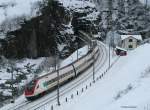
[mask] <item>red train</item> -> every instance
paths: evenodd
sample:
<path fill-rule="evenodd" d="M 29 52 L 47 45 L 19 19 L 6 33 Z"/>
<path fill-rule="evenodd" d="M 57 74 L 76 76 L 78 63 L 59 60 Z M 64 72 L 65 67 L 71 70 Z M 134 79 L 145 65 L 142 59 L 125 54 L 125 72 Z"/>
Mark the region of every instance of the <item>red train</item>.
<path fill-rule="evenodd" d="M 124 49 L 119 47 L 116 47 L 115 49 L 116 55 L 122 56 L 126 56 L 127 54 L 127 50 Z"/>

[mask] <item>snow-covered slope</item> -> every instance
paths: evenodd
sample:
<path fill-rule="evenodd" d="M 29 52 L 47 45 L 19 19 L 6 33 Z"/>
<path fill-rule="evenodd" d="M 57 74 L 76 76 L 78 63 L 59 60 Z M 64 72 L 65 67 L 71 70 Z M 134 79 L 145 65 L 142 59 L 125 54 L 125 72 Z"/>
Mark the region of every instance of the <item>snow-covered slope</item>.
<path fill-rule="evenodd" d="M 149 86 L 150 80 L 150 61 L 149 63 L 150 52 L 148 51 L 150 47 L 150 44 L 145 44 L 132 51 L 129 51 L 127 56 L 120 57 L 120 58 L 112 67 L 101 80 L 99 80 L 84 92 L 81 95 L 81 93 L 77 96 L 76 96 L 72 99 L 73 100 L 69 99 L 69 103 L 64 102 L 63 103 L 61 99 L 61 106 L 54 106 L 55 110 L 100 110 L 98 109 L 107 110 L 123 110 L 128 107 L 128 110 L 133 110 L 131 109 L 138 110 L 145 110 L 145 107 L 149 106 L 150 97 L 149 92 L 150 94 L 150 84 Z M 48 110 L 51 106 L 51 104 L 49 104 L 40 109 L 41 110 Z"/>
<path fill-rule="evenodd" d="M 20 28 L 21 21 L 22 23 L 23 21 L 23 20 L 32 18 L 33 17 L 37 16 L 37 12 L 39 11 L 38 2 L 42 0 L 0 0 L 0 30 L 4 33 L 0 33 L 0 38 L 5 38 L 5 35 L 3 35 L 9 31 L 15 30 Z"/>
<path fill-rule="evenodd" d="M 132 109 L 128 108 L 128 110 L 131 110 L 134 108 L 134 110 L 145 110 L 144 107 L 146 107 L 150 100 L 150 94 L 149 96 L 150 90 L 150 84 L 149 86 L 150 80 L 150 61 L 149 63 L 150 52 L 148 51 L 150 47 L 150 44 L 145 44 L 130 52 L 128 54 L 126 57 L 121 57 L 118 61 L 108 72 L 105 77 L 104 77 L 99 81 L 91 88 L 89 90 L 79 97 L 77 97 L 69 103 L 65 104 L 60 107 L 58 107 L 58 110 L 101 110 L 124 110 L 126 106 L 127 107 L 132 107 L 130 108 Z"/>
<path fill-rule="evenodd" d="M 19 16 L 25 15 L 29 17 L 29 16 L 33 16 L 37 13 L 34 13 L 36 8 L 35 6 L 34 8 L 34 4 L 42 0 L 1 0 L 0 3 L 0 15 L 1 15 L 0 19 L 0 23 L 4 21 L 5 19 L 10 18 L 16 17 Z"/>
<path fill-rule="evenodd" d="M 63 61 L 60 63 L 60 67 L 63 67 L 70 64 L 71 63 L 77 60 L 78 59 L 76 58 L 80 58 L 88 53 L 88 46 L 87 45 L 81 48 L 76 51 Z M 78 53 L 78 57 L 77 56 Z M 77 53 L 77 51 L 78 51 L 78 52 Z"/>

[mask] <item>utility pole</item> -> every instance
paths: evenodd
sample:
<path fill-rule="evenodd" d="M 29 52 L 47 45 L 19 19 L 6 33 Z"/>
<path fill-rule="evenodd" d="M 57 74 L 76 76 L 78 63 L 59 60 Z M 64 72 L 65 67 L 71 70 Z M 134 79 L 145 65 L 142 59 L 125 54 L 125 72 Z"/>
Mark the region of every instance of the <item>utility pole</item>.
<path fill-rule="evenodd" d="M 14 95 L 13 97 L 14 93 L 13 82 L 13 73 L 14 71 L 12 66 L 6 70 L 8 71 L 6 72 L 11 73 L 11 82 L 10 87 L 12 91 L 12 98 L 11 103 L 14 103 Z"/>
<path fill-rule="evenodd" d="M 78 54 L 80 54 L 78 52 L 79 44 L 77 40 L 77 61 L 79 58 Z"/>
<path fill-rule="evenodd" d="M 60 80 L 59 76 L 60 78 L 59 73 L 59 66 L 60 66 L 58 62 L 58 56 L 59 56 L 57 52 L 56 53 L 56 48 L 55 51 L 55 66 L 57 73 L 57 103 L 59 107 L 60 105 L 60 93 L 59 88 L 60 90 L 59 82 L 59 78 Z"/>
<path fill-rule="evenodd" d="M 112 0 L 109 0 L 108 5 L 109 6 L 109 16 L 108 16 L 109 21 L 108 21 L 108 25 L 109 25 L 109 31 L 111 30 L 111 31 L 113 31 L 113 26 L 112 26 L 112 10 L 113 10 L 113 1 Z M 110 38 L 110 41 L 109 41 L 109 62 L 108 61 L 109 64 L 108 67 L 110 68 L 110 47 L 111 47 L 111 44 L 110 43 L 111 43 L 111 38 Z M 112 37 L 112 36 L 111 37 Z M 114 37 L 114 36 L 113 36 Z"/>
<path fill-rule="evenodd" d="M 11 70 L 11 83 L 12 95 L 12 99 L 11 103 L 14 103 L 14 95 L 13 97 L 14 93 L 13 82 L 13 70 Z"/>
<path fill-rule="evenodd" d="M 93 56 L 93 81 L 95 84 L 95 53 Z M 92 47 L 94 50 L 94 43 L 92 41 Z"/>
<path fill-rule="evenodd" d="M 108 67 L 110 68 L 110 42 L 109 45 L 109 63 Z"/>
<path fill-rule="evenodd" d="M 59 86 L 60 88 L 59 83 L 59 78 L 60 80 L 59 75 L 59 64 L 57 67 L 57 103 L 59 107 L 60 105 L 60 99 Z"/>
<path fill-rule="evenodd" d="M 54 64 L 55 68 L 55 72 L 57 69 L 57 59 L 56 52 L 56 48 L 55 50 L 55 58 L 54 56 L 55 60 L 55 66 Z"/>
<path fill-rule="evenodd" d="M 113 36 L 112 41 L 113 41 L 112 44 L 112 57 L 114 57 L 114 53 L 116 45 L 115 44 L 115 32 L 113 28 L 112 29 L 112 38 Z M 114 23 L 114 25 L 115 25 L 115 24 Z"/>

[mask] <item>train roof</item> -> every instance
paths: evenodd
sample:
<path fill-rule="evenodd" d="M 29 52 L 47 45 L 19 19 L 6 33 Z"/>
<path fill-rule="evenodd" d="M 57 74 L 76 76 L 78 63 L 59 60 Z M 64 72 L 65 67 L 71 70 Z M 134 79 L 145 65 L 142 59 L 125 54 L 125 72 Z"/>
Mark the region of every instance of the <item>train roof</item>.
<path fill-rule="evenodd" d="M 88 55 L 89 55 L 90 52 L 89 52 L 85 55 L 84 55 L 77 60 L 63 67 L 59 69 L 59 71 L 73 64 L 79 60 L 83 58 Z M 50 72 L 49 73 L 42 76 L 36 78 L 36 79 L 40 79 L 45 77 L 49 75 L 51 75 L 57 72 L 57 70 Z"/>

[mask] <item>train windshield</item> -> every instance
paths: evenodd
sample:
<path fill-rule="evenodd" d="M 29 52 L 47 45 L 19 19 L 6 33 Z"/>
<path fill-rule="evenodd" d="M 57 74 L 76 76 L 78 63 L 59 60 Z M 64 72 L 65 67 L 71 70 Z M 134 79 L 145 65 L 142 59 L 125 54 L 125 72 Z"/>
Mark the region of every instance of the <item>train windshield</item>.
<path fill-rule="evenodd" d="M 29 90 L 33 90 L 33 88 L 34 88 L 36 84 L 36 80 L 31 81 L 28 85 L 27 83 L 26 89 Z"/>

